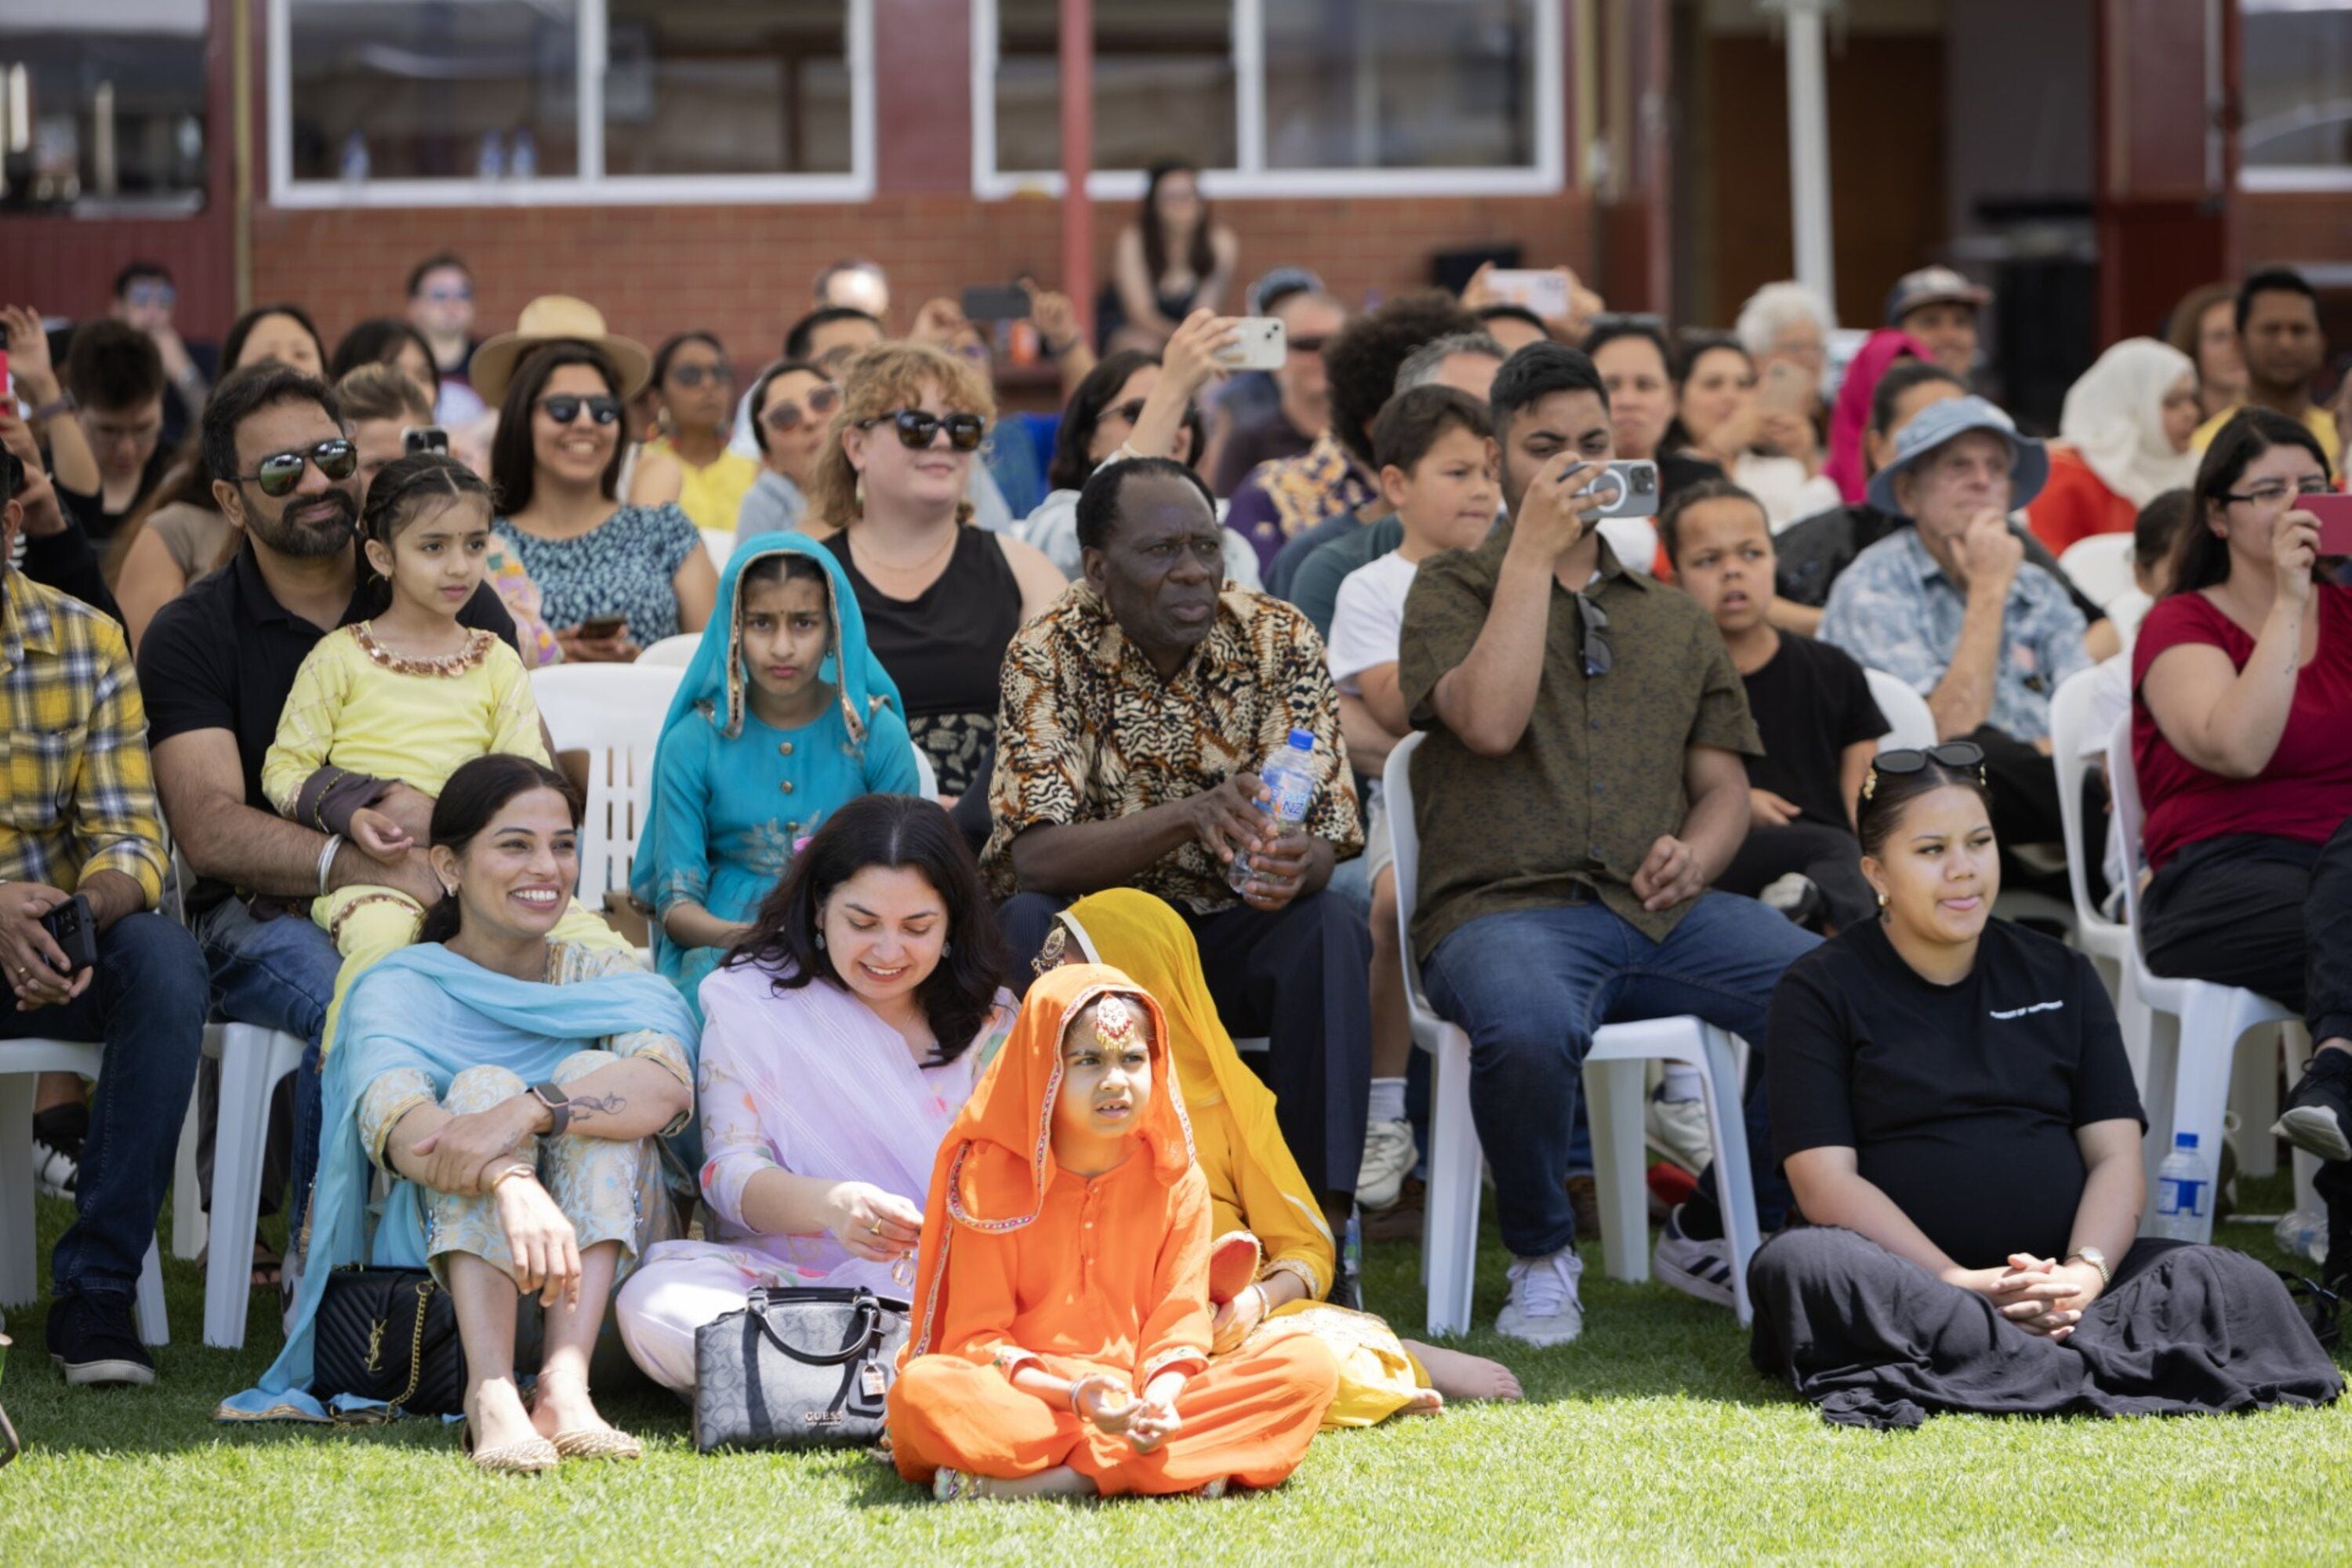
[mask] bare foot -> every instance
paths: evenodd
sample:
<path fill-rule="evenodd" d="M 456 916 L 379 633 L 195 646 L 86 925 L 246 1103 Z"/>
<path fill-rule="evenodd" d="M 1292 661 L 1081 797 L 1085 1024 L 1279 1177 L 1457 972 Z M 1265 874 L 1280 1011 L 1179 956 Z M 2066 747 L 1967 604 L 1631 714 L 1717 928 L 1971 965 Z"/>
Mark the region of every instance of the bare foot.
<path fill-rule="evenodd" d="M 1396 1413 L 1404 1415 L 1422 1414 L 1434 1414 L 1444 1409 L 1444 1397 L 1435 1388 L 1423 1388 L 1418 1390 Z"/>
<path fill-rule="evenodd" d="M 1459 1352 L 1437 1348 L 1419 1342 L 1404 1341 L 1404 1347 L 1423 1363 L 1436 1392 L 1452 1400 L 1516 1401 L 1522 1397 L 1522 1387 L 1510 1370 L 1500 1363 Z"/>
<path fill-rule="evenodd" d="M 1013 1480 L 991 1480 L 986 1483 L 986 1495 L 999 1499 L 1013 1500 L 1034 1497 L 1082 1496 L 1097 1496 L 1098 1489 L 1096 1480 L 1063 1465 L 1034 1476 Z"/>
<path fill-rule="evenodd" d="M 474 1389 L 465 1403 L 476 1447 L 482 1449 L 495 1449 L 523 1443 L 546 1433 L 535 1431 L 533 1416 L 526 1411 L 515 1384 L 508 1379 L 486 1380 Z"/>
<path fill-rule="evenodd" d="M 614 1430 L 594 1408 L 583 1382 L 542 1373 L 535 1389 L 530 1410 L 530 1421 L 541 1436 L 551 1438 L 558 1433 Z"/>

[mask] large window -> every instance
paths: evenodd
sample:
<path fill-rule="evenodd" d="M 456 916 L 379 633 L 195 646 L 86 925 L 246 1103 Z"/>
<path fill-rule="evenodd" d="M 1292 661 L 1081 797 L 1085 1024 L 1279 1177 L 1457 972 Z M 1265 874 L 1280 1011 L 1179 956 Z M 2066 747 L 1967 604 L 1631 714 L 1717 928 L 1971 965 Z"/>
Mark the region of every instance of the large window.
<path fill-rule="evenodd" d="M 1183 158 L 1213 172 L 1215 191 L 1226 195 L 1408 194 L 1537 194 L 1560 188 L 1565 165 L 1560 0 L 1094 0 L 1094 195 L 1118 197 L 1140 191 L 1140 170 L 1163 158 Z M 1054 0 L 974 0 L 975 186 L 986 195 L 1059 189 L 1058 6 Z"/>
<path fill-rule="evenodd" d="M 272 198 L 283 205 L 859 199 L 871 193 L 873 145 L 870 0 L 271 0 L 270 106 Z"/>
<path fill-rule="evenodd" d="M 2242 0 L 2242 92 L 2244 117 L 2240 140 L 2242 183 L 2252 188 L 2352 187 L 2352 0 Z"/>
<path fill-rule="evenodd" d="M 0 208 L 95 214 L 126 212 L 185 213 L 202 206 L 205 193 L 206 150 L 205 135 L 206 0 L 114 0 L 78 5 L 67 0 L 0 0 Z"/>

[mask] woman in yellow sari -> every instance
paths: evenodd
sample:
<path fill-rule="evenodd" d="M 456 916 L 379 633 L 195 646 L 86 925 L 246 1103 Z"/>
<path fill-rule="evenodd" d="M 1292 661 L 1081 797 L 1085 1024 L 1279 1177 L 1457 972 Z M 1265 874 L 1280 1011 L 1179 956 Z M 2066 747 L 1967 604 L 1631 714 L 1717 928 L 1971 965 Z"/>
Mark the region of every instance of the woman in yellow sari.
<path fill-rule="evenodd" d="M 1319 1203 L 1277 1130 L 1275 1096 L 1241 1059 L 1212 1002 L 1195 942 L 1181 918 L 1156 896 L 1116 888 L 1080 899 L 1060 915 L 1037 963 L 1041 971 L 1064 963 L 1099 963 L 1119 968 L 1161 1005 L 1169 1024 L 1175 1072 L 1192 1123 L 1196 1158 L 1209 1183 L 1213 1205 L 1214 1353 L 1300 1331 L 1322 1340 L 1340 1363 L 1340 1388 L 1324 1420 L 1325 1428 L 1372 1426 L 1397 1413 L 1433 1413 L 1446 1398 L 1517 1399 L 1520 1385 L 1507 1368 L 1491 1360 L 1399 1339 L 1381 1319 L 1326 1302 L 1335 1269 L 1335 1246 Z"/>

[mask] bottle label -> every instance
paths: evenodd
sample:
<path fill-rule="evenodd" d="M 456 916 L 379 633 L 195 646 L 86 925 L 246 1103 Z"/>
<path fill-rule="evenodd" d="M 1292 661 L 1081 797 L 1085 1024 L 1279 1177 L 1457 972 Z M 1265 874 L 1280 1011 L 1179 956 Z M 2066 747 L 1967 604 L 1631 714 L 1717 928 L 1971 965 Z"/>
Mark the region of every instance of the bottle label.
<path fill-rule="evenodd" d="M 2206 1205 L 2205 1189 L 2208 1184 L 2197 1177 L 2168 1176 L 2158 1179 L 2158 1212 L 2162 1215 L 2200 1215 Z"/>

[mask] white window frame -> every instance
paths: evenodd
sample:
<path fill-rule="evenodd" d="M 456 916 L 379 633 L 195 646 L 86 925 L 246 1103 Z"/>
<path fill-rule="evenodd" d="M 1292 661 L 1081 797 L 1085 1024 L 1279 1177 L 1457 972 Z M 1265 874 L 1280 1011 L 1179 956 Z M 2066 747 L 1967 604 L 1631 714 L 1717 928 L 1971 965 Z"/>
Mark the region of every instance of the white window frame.
<path fill-rule="evenodd" d="M 1203 188 L 1216 198 L 1273 198 L 1549 195 L 1564 191 L 1567 182 L 1563 12 L 1567 0 L 1537 0 L 1533 7 L 1535 66 L 1535 163 L 1518 168 L 1272 169 L 1265 167 L 1264 0 L 1234 0 L 1231 52 L 1234 75 L 1237 167 L 1203 170 Z M 1066 186 L 1061 171 L 1007 171 L 997 169 L 995 79 L 1002 40 L 998 0 L 971 0 L 972 190 L 982 199 L 997 200 L 1022 195 L 1062 195 Z M 1097 168 L 1087 174 L 1087 195 L 1097 201 L 1140 200 L 1147 177 L 1142 170 Z"/>
<path fill-rule="evenodd" d="M 606 0 L 576 0 L 580 20 L 576 88 L 580 172 L 574 175 L 488 181 L 473 178 L 371 179 L 352 186 L 339 179 L 296 179 L 291 164 L 291 0 L 267 0 L 267 144 L 270 204 L 279 208 L 523 206 L 863 202 L 875 195 L 876 103 L 872 0 L 846 0 L 845 51 L 850 90 L 851 168 L 843 174 L 614 175 L 604 173 L 604 71 L 592 65 L 607 58 Z"/>

